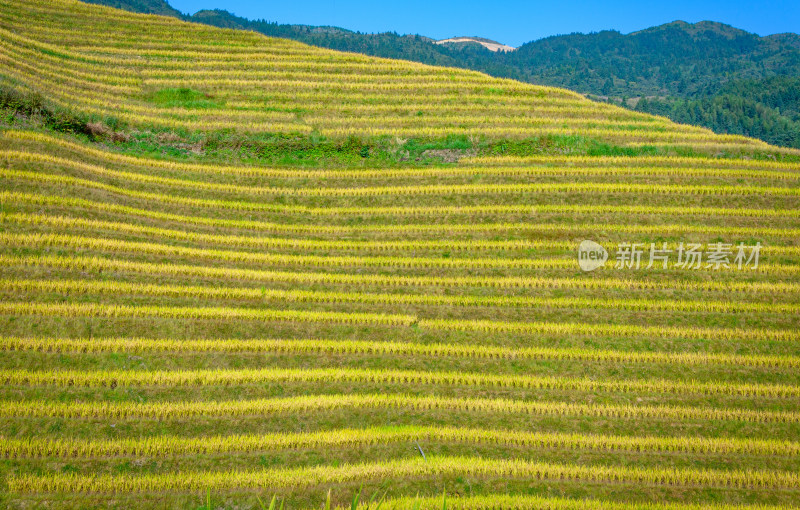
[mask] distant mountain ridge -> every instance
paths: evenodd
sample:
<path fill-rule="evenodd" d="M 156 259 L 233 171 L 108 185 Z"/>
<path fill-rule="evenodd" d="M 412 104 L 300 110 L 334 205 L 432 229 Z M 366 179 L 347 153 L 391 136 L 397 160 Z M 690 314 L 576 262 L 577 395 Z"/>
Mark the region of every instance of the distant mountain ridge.
<path fill-rule="evenodd" d="M 601 101 L 610 101 L 669 116 L 675 120 L 706 126 L 718 131 L 755 136 L 772 143 L 785 144 L 787 140 L 797 140 L 793 146 L 800 147 L 800 126 L 780 110 L 757 99 L 747 98 L 748 107 L 713 99 L 722 93 L 730 99 L 742 91 L 767 86 L 771 78 L 780 77 L 800 83 L 800 35 L 789 33 L 762 37 L 722 23 L 707 21 L 692 23 L 677 21 L 627 34 L 616 31 L 552 36 L 524 44 L 513 51 L 493 51 L 484 44 L 497 42 L 473 36 L 474 43 L 445 43 L 423 36 L 392 33 L 366 34 L 335 27 L 282 24 L 238 17 L 224 10 L 202 10 L 190 16 L 182 15 L 163 0 L 89 0 L 98 3 L 140 12 L 167 14 L 191 21 L 220 27 L 253 30 L 270 36 L 287 38 L 322 47 L 383 57 L 409 60 L 429 64 L 474 69 L 491 75 L 533 83 L 567 88 Z M 689 115 L 675 113 L 693 101 L 702 101 L 711 109 Z M 639 106 L 641 97 L 647 100 Z"/>
<path fill-rule="evenodd" d="M 537 80 L 545 84 L 568 87 L 580 92 L 608 96 L 664 96 L 689 97 L 710 87 L 718 87 L 730 81 L 778 76 L 800 76 L 800 51 L 796 46 L 800 37 L 792 34 L 781 37 L 761 37 L 724 24 L 706 21 L 693 24 L 677 21 L 625 35 L 615 31 L 606 31 L 590 34 L 574 34 L 550 37 L 522 45 L 509 59 L 525 72 L 524 81 Z"/>

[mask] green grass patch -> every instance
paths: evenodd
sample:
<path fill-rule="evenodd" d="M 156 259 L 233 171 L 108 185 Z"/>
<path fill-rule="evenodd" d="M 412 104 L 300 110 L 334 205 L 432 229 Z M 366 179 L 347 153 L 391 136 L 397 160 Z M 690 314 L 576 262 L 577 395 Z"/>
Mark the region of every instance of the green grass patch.
<path fill-rule="evenodd" d="M 528 156 L 546 154 L 560 154 L 602 156 L 629 156 L 658 155 L 667 152 L 663 149 L 649 146 L 637 147 L 624 147 L 604 142 L 591 138 L 578 135 L 546 135 L 540 137 L 515 140 L 497 140 L 487 141 L 481 153 L 488 155 L 503 156 Z"/>
<path fill-rule="evenodd" d="M 150 93 L 145 96 L 146 100 L 154 104 L 167 108 L 174 108 L 179 107 L 193 109 L 206 109 L 222 107 L 223 103 L 218 100 L 214 100 L 212 95 L 189 88 L 167 88 L 156 91 Z"/>

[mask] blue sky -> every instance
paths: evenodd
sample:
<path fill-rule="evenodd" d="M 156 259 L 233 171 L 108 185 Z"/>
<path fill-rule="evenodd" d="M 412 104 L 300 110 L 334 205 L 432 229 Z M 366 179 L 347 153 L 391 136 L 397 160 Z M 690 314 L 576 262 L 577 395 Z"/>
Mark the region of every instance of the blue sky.
<path fill-rule="evenodd" d="M 248 18 L 290 23 L 317 25 L 332 25 L 365 32 L 391 31 L 424 35 L 439 39 L 459 35 L 478 35 L 516 46 L 526 42 L 551 35 L 615 29 L 625 33 L 680 19 L 689 22 L 705 20 L 719 21 L 762 35 L 786 32 L 800 32 L 800 0 L 751 1 L 741 0 L 714 1 L 694 0 L 670 0 L 655 2 L 628 0 L 605 2 L 582 0 L 523 1 L 519 0 L 416 0 L 402 1 L 360 0 L 287 0 L 282 1 L 234 0 L 167 0 L 178 10 L 190 14 L 202 9 L 220 8 Z"/>

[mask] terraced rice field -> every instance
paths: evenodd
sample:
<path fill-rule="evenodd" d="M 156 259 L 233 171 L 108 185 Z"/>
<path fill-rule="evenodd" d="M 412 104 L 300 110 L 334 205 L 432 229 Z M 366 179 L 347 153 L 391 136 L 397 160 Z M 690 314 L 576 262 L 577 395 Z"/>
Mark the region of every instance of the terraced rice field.
<path fill-rule="evenodd" d="M 465 135 L 523 137 L 545 134 L 586 134 L 625 144 L 666 144 L 719 149 L 766 148 L 766 143 L 738 136 L 710 136 L 707 129 L 676 125 L 667 120 L 589 101 L 573 92 L 488 77 L 480 73 L 341 53 L 243 31 L 224 30 L 197 25 L 191 27 L 173 18 L 135 15 L 66 0 L 43 3 L 3 0 L 0 4 L 0 56 L 4 67 L 3 78 L 19 88 L 35 88 L 58 104 L 102 115 L 110 115 L 135 125 L 183 129 L 230 129 L 254 132 L 318 133 L 331 136 L 362 135 L 423 136 Z M 169 93 L 179 87 L 203 92 L 180 102 Z"/>
<path fill-rule="evenodd" d="M 796 507 L 800 501 L 800 171 L 796 153 L 742 137 L 724 136 L 588 101 L 568 91 L 531 86 L 470 72 L 333 52 L 288 41 L 58 0 L 46 3 L 0 0 L 0 83 L 85 114 L 119 119 L 129 132 L 211 133 L 224 129 L 250 137 L 266 132 L 297 136 L 345 137 L 470 135 L 490 140 L 523 140 L 545 135 L 579 135 L 621 148 L 658 147 L 656 153 L 624 156 L 476 154 L 453 165 L 411 161 L 306 167 L 139 155 L 38 127 L 0 130 L 0 504 L 10 508 L 54 507 L 255 508 L 277 494 L 290 508 L 321 507 L 326 501 L 345 506 L 363 484 L 362 504 L 375 493 L 387 508 L 442 508 L 478 509 L 655 509 Z M 698 242 L 707 256 L 716 242 L 732 245 L 729 267 L 680 265 L 678 252 Z M 583 239 L 596 240 L 611 254 L 607 265 L 589 273 L 579 270 L 576 249 Z M 642 243 L 641 268 L 616 267 L 619 243 Z M 175 106 L 158 98 L 174 89 L 203 90 L 204 97 Z M 760 259 L 741 268 L 733 261 L 740 243 L 749 250 L 760 244 Z M 669 251 L 668 261 L 647 268 L 650 244 Z"/>

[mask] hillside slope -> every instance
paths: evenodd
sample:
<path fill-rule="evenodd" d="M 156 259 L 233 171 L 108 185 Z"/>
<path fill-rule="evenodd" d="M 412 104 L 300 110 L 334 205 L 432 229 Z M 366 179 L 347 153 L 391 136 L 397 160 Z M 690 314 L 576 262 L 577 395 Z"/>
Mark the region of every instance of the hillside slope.
<path fill-rule="evenodd" d="M 498 79 L 470 71 L 434 67 L 331 51 L 242 31 L 225 31 L 163 17 L 123 14 L 119 11 L 63 0 L 43 6 L 32 3 L 4 0 L 0 21 L 6 65 L 0 73 L 5 85 L 20 90 L 32 89 L 61 106 L 134 127 L 148 126 L 206 131 L 230 129 L 249 132 L 316 133 L 332 137 L 388 135 L 406 137 L 444 137 L 448 135 L 478 135 L 490 138 L 527 138 L 548 135 L 578 135 L 620 145 L 678 145 L 703 150 L 765 148 L 767 144 L 737 136 L 717 136 L 704 129 L 673 124 L 667 120 L 592 102 L 572 92 Z"/>
<path fill-rule="evenodd" d="M 0 0 L 0 72 L 4 75 L 0 122 L 0 509 L 107 508 L 493 510 L 790 510 L 800 503 L 800 175 L 798 154 L 741 137 L 724 137 L 615 107 L 590 103 L 570 92 L 497 80 L 480 74 L 332 52 L 246 32 L 222 30 L 62 0 L 47 3 Z"/>
<path fill-rule="evenodd" d="M 218 9 L 201 11 L 189 16 L 165 12 L 187 20 L 220 27 L 253 30 L 267 35 L 288 38 L 321 47 L 438 65 L 454 66 L 482 71 L 494 76 L 510 78 L 533 83 L 559 86 L 587 94 L 596 99 L 632 107 L 640 97 L 659 98 L 664 105 L 646 111 L 663 113 L 672 119 L 710 128 L 719 133 L 743 134 L 775 144 L 800 148 L 800 128 L 789 119 L 762 102 L 754 102 L 752 108 L 727 107 L 751 100 L 744 96 L 734 96 L 713 106 L 725 120 L 721 122 L 718 117 L 703 115 L 684 115 L 684 100 L 707 102 L 711 96 L 726 94 L 719 89 L 742 80 L 760 80 L 759 87 L 767 87 L 774 76 L 797 76 L 800 71 L 800 35 L 788 33 L 761 37 L 727 25 L 711 22 L 696 23 L 674 22 L 625 35 L 615 31 L 554 36 L 524 44 L 522 53 L 512 58 L 494 54 L 477 44 L 440 44 L 430 38 L 392 33 L 364 34 L 339 28 L 281 24 L 262 20 L 252 21 Z M 126 0 L 93 0 L 99 3 L 125 8 L 134 12 L 156 12 L 156 6 Z M 163 11 L 173 10 L 164 0 L 152 0 Z"/>

